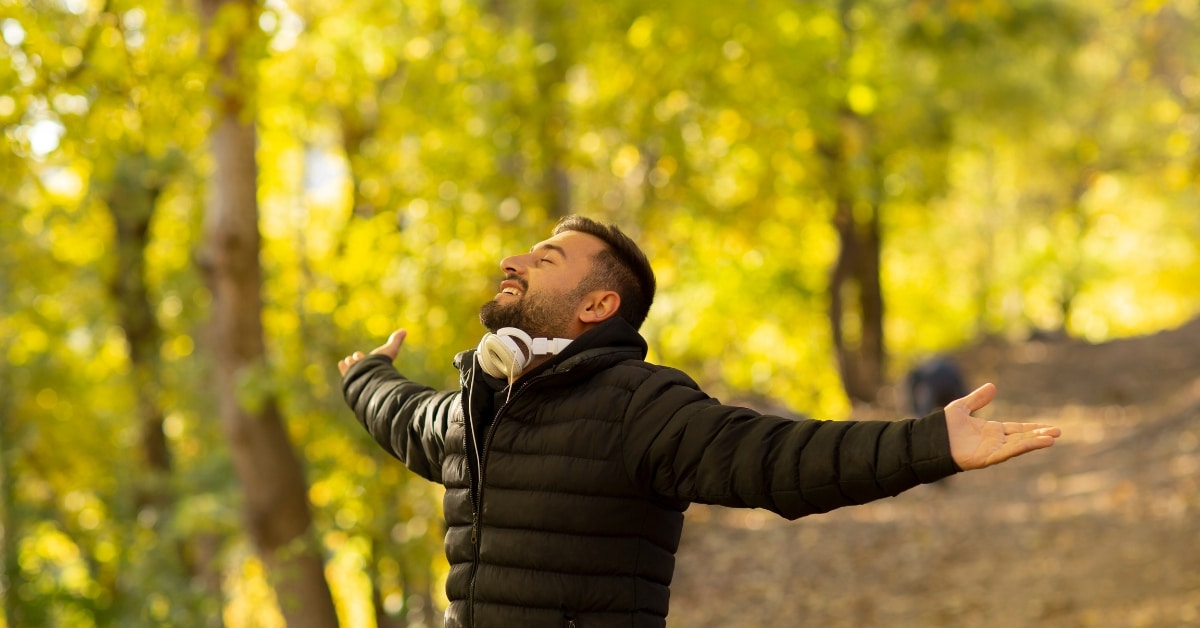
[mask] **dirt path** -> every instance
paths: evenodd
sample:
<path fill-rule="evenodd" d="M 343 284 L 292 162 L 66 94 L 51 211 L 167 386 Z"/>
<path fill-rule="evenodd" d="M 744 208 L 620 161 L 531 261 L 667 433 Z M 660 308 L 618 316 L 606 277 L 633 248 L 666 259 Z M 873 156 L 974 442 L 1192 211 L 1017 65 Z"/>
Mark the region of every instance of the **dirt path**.
<path fill-rule="evenodd" d="M 1064 435 L 1052 450 L 919 488 L 892 499 L 790 522 L 762 512 L 699 507 L 689 510 L 677 566 L 669 625 L 683 627 L 832 626 L 874 627 L 1200 626 L 1200 325 L 1199 321 L 1167 333 L 1097 345 L 1070 343 L 979 346 L 958 356 L 976 382 L 995 381 L 1002 393 L 985 416 L 995 419 L 1049 422 L 1063 427 Z"/>

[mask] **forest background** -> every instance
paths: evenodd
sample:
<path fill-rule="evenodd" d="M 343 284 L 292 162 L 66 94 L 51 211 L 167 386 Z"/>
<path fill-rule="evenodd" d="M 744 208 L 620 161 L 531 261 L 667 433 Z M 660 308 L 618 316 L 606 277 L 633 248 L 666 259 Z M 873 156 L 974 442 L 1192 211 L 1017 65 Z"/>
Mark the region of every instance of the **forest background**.
<path fill-rule="evenodd" d="M 660 294 L 644 330 L 653 360 L 684 368 L 718 397 L 752 400 L 832 420 L 873 402 L 918 358 L 983 338 L 1010 340 L 1045 334 L 1100 341 L 1175 327 L 1200 312 L 1200 1 L 910 0 L 577 3 L 564 0 L 250 1 L 0 0 L 0 521 L 4 626 L 376 626 L 439 625 L 444 573 L 437 489 L 411 476 L 370 441 L 341 401 L 336 359 L 377 345 L 397 326 L 411 329 L 398 366 L 418 380 L 454 386 L 450 357 L 478 341 L 477 308 L 497 289 L 499 259 L 546 237 L 557 216 L 577 212 L 620 224 L 645 247 L 660 278 Z"/>

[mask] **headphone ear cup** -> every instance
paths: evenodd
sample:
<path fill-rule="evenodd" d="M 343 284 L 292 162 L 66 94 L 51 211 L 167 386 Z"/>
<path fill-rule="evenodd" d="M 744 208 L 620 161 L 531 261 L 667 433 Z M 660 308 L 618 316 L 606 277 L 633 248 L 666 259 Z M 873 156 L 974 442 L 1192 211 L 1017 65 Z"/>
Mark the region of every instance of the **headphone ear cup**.
<path fill-rule="evenodd" d="M 487 333 L 481 340 L 477 350 L 477 357 L 481 368 L 488 374 L 494 377 L 511 380 L 517 378 L 528 364 L 531 358 L 520 349 L 514 335 L 506 333 Z M 498 331 L 505 332 L 507 328 Z"/>

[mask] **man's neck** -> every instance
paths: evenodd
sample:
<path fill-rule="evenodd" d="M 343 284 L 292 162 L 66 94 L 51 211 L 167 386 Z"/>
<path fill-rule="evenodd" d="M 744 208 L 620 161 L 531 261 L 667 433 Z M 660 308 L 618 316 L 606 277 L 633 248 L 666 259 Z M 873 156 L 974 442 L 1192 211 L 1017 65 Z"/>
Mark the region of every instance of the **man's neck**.
<path fill-rule="evenodd" d="M 534 357 L 522 371 L 522 374 L 517 379 L 518 382 L 529 374 L 533 372 L 543 364 L 557 356 L 554 355 L 540 355 Z"/>

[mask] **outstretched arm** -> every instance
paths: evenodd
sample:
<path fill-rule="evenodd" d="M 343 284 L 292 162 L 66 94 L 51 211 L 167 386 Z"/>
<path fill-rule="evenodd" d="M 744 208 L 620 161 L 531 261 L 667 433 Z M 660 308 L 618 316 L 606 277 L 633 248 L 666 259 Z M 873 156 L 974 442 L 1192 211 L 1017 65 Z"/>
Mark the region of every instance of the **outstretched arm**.
<path fill-rule="evenodd" d="M 367 354 L 356 352 L 339 361 L 338 367 L 343 376 L 343 394 L 358 420 L 384 449 L 405 463 L 411 470 L 428 479 L 441 483 L 441 468 L 445 450 L 446 435 L 461 405 L 458 391 L 439 391 L 404 378 L 392 365 L 406 336 L 404 330 L 398 330 L 391 335 L 386 343 Z"/>
<path fill-rule="evenodd" d="M 725 405 L 705 393 L 686 374 L 666 367 L 648 367 L 646 376 L 637 378 L 636 390 L 625 413 L 623 426 L 627 469 L 634 482 L 663 498 L 734 507 L 762 508 L 791 519 L 893 496 L 920 484 L 936 481 L 960 471 L 952 455 L 943 413 L 906 421 L 829 421 L 761 415 L 749 409 Z"/>
<path fill-rule="evenodd" d="M 989 421 L 970 415 L 989 404 L 996 397 L 996 387 L 988 382 L 962 398 L 955 400 L 945 407 L 946 422 L 952 456 L 956 464 L 963 470 L 984 468 L 1032 451 L 1052 446 L 1061 433 L 1059 428 L 1045 424 Z"/>

